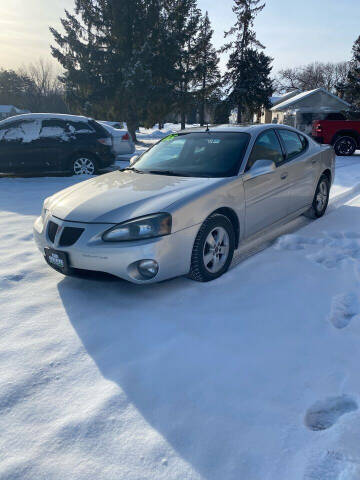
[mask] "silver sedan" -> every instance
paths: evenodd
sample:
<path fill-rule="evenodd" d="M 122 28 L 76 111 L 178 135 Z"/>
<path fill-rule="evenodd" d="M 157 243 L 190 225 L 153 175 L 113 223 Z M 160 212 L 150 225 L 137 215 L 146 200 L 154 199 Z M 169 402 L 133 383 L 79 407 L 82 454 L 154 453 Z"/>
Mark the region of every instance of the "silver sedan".
<path fill-rule="evenodd" d="M 309 137 L 290 127 L 278 125 L 254 125 L 243 127 L 217 127 L 206 129 L 190 129 L 166 137 L 136 160 L 131 167 L 94 178 L 66 189 L 45 200 L 41 216 L 35 221 L 34 230 L 36 243 L 49 265 L 64 274 L 72 274 L 79 270 L 106 272 L 135 283 L 145 284 L 183 275 L 198 281 L 209 281 L 217 278 L 228 270 L 235 250 L 245 240 L 258 235 L 277 224 L 286 222 L 302 214 L 318 219 L 325 213 L 334 176 L 335 154 L 331 147 L 319 145 Z"/>

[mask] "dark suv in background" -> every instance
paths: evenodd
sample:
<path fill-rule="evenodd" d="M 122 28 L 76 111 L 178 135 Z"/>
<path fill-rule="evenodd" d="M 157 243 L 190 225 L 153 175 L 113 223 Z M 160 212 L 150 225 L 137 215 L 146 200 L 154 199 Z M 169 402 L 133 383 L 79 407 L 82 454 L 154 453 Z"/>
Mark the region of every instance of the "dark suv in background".
<path fill-rule="evenodd" d="M 86 117 L 55 114 L 28 114 L 11 117 L 0 122 L 0 173 L 21 173 L 34 174 L 67 172 L 75 175 L 86 174 L 90 175 L 113 164 L 115 158 L 112 152 L 112 138 L 105 128 L 95 121 Z"/>

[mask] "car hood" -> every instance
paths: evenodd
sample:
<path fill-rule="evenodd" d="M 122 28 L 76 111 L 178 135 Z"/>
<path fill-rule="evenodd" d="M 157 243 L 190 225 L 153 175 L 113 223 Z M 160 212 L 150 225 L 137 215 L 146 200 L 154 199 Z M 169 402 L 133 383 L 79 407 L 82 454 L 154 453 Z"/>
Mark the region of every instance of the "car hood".
<path fill-rule="evenodd" d="M 53 216 L 63 220 L 78 222 L 95 223 L 118 223 L 145 215 L 165 211 L 172 204 L 188 195 L 192 196 L 196 192 L 210 188 L 221 179 L 180 177 L 145 174 L 140 174 L 129 171 L 122 172 L 116 171 L 75 185 L 59 192 L 45 201 L 45 206 Z"/>

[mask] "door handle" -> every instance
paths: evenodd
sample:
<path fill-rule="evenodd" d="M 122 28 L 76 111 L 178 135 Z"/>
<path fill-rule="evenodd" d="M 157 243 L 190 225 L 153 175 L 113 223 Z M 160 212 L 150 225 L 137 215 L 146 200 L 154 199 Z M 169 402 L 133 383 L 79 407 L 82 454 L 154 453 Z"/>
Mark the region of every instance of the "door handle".
<path fill-rule="evenodd" d="M 316 159 L 312 159 L 311 163 L 314 164 L 315 164 L 317 160 Z"/>
<path fill-rule="evenodd" d="M 288 177 L 288 173 L 286 173 L 288 172 L 284 173 L 281 175 L 281 179 L 284 180 Z"/>

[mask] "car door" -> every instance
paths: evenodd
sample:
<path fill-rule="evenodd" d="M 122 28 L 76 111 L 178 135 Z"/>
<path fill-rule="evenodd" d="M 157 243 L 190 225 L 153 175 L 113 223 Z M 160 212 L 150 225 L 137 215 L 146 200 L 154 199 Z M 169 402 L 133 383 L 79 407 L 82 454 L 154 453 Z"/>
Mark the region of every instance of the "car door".
<path fill-rule="evenodd" d="M 64 156 L 66 156 L 69 149 L 69 143 L 71 140 L 71 133 L 69 130 L 68 124 L 64 120 L 56 118 L 47 118 L 42 120 L 42 123 L 39 137 L 38 148 L 41 167 L 44 171 L 60 171 L 62 168 L 60 164 L 60 159 Z"/>
<path fill-rule="evenodd" d="M 20 172 L 24 171 L 24 167 L 27 159 L 31 157 L 31 150 L 28 146 L 28 142 L 30 133 L 24 127 L 26 123 L 24 120 L 15 120 L 15 121 L 6 123 L 1 135 L 1 150 L 5 165 L 4 165 L 8 172 Z"/>
<path fill-rule="evenodd" d="M 309 144 L 306 137 L 294 131 L 283 128 L 277 130 L 285 150 L 287 163 L 287 170 L 289 174 L 289 214 L 297 211 L 310 205 L 313 199 L 315 187 L 315 183 L 318 175 L 318 159 L 316 153 L 311 154 L 309 151 Z"/>
<path fill-rule="evenodd" d="M 246 207 L 245 225 L 246 230 L 245 235 L 248 237 L 278 221 L 287 215 L 288 207 L 287 207 L 289 192 L 288 173 L 283 150 L 278 137 L 274 129 L 269 129 L 260 134 L 256 140 L 246 166 L 243 178 L 244 184 Z M 273 161 L 276 167 L 271 171 L 264 173 L 255 171 L 255 162 L 260 160 L 269 160 Z"/>

